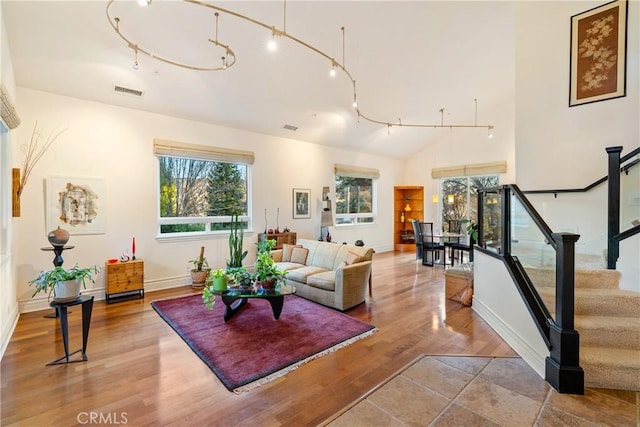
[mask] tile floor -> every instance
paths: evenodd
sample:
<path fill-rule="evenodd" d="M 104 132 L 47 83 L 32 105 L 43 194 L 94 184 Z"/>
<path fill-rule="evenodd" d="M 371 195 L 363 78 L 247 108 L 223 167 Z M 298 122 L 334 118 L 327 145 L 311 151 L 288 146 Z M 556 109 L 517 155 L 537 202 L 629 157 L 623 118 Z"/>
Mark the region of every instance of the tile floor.
<path fill-rule="evenodd" d="M 640 426 L 640 393 L 635 392 L 587 388 L 582 396 L 557 393 L 520 358 L 461 357 L 451 356 L 423 356 L 399 373 L 365 396 L 328 424 L 332 427 L 387 426 L 614 426 Z"/>

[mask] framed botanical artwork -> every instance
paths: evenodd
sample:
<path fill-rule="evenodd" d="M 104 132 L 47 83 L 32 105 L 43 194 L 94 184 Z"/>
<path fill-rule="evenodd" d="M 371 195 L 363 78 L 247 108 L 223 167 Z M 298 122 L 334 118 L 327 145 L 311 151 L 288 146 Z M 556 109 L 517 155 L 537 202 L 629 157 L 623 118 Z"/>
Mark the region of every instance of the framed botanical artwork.
<path fill-rule="evenodd" d="M 293 188 L 293 219 L 309 218 L 311 217 L 310 208 L 310 189 L 299 189 Z"/>
<path fill-rule="evenodd" d="M 616 0 L 581 13 L 571 17 L 570 91 L 569 107 L 573 106 L 615 98 L 626 96 L 626 50 L 627 0 Z"/>
<path fill-rule="evenodd" d="M 95 178 L 65 177 L 47 177 L 46 182 L 46 207 L 45 212 L 47 232 L 55 230 L 58 226 L 68 231 L 70 235 L 91 234 L 105 234 L 106 218 L 105 198 L 106 199 L 105 183 L 103 179 Z"/>

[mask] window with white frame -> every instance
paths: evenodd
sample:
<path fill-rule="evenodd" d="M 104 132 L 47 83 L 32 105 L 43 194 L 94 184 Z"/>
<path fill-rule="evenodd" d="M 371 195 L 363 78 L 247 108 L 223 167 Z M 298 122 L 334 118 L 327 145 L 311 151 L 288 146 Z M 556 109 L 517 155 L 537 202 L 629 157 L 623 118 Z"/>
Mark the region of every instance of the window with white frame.
<path fill-rule="evenodd" d="M 161 140 L 154 140 L 154 151 L 158 159 L 158 180 L 159 236 L 177 236 L 211 234 L 216 234 L 228 231 L 233 217 L 236 215 L 246 230 L 250 228 L 250 167 L 253 162 L 253 152 L 197 145 Z"/>
<path fill-rule="evenodd" d="M 483 188 L 489 188 L 499 185 L 499 174 L 506 173 L 507 166 L 505 161 L 486 163 L 454 166 L 432 169 L 431 175 L 433 179 L 439 179 L 441 193 L 439 199 L 443 201 L 439 206 L 441 214 L 443 232 L 449 231 L 449 221 L 466 219 L 473 223 L 477 223 L 477 211 L 478 189 Z"/>
<path fill-rule="evenodd" d="M 375 169 L 335 164 L 336 211 L 336 225 L 370 224 L 375 222 L 376 204 L 376 183 L 380 173 Z"/>
<path fill-rule="evenodd" d="M 441 200 L 443 201 L 442 206 L 442 217 L 443 231 L 449 231 L 449 221 L 466 219 L 473 223 L 477 223 L 478 219 L 477 215 L 478 191 L 481 188 L 490 188 L 499 185 L 499 178 L 496 174 L 486 176 L 458 177 L 441 179 L 440 187 L 442 190 Z"/>

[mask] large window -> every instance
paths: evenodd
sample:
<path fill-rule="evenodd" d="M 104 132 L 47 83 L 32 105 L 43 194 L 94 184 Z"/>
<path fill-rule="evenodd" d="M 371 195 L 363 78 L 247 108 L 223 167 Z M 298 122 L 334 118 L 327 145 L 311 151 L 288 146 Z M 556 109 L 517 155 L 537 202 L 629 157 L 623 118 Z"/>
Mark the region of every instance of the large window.
<path fill-rule="evenodd" d="M 156 143 L 155 148 L 159 163 L 159 233 L 164 236 L 173 235 L 219 233 L 228 230 L 233 216 L 238 216 L 243 223 L 245 229 L 249 228 L 249 212 L 250 202 L 249 193 L 250 163 L 226 161 L 230 156 L 222 156 L 220 152 L 208 147 L 188 146 L 198 148 L 202 151 L 184 150 L 185 144 L 173 143 L 170 147 L 165 141 L 164 145 Z M 224 154 L 229 154 L 229 150 L 224 150 Z M 218 160 L 223 157 L 225 161 Z"/>
<path fill-rule="evenodd" d="M 473 223 L 477 223 L 477 214 L 478 188 L 495 187 L 500 183 L 497 175 L 490 175 L 488 176 L 473 176 L 441 179 L 442 221 L 443 231 L 448 231 L 449 220 L 460 220 L 465 219 L 469 220 Z"/>
<path fill-rule="evenodd" d="M 376 197 L 376 180 L 379 176 L 378 171 L 374 169 L 336 165 L 335 167 L 336 205 L 336 225 L 345 225 L 373 223 L 375 219 Z"/>

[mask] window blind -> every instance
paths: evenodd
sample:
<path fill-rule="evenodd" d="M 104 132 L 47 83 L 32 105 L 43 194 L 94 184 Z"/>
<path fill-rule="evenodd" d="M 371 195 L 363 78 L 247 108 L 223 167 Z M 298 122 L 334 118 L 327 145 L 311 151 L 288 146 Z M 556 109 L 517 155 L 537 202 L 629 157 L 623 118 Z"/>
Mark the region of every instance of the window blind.
<path fill-rule="evenodd" d="M 201 160 L 217 161 L 233 163 L 253 164 L 254 160 L 254 152 L 220 147 L 198 145 L 159 139 L 154 139 L 154 154 L 163 156 L 182 157 Z"/>
<path fill-rule="evenodd" d="M 335 175 L 347 177 L 362 178 L 379 179 L 380 174 L 378 169 L 370 168 L 348 165 L 339 164 L 335 164 L 334 167 Z"/>
<path fill-rule="evenodd" d="M 11 100 L 10 96 L 3 83 L 0 80 L 0 117 L 6 125 L 8 129 L 14 129 L 18 127 L 21 121 L 16 112 L 13 104 Z"/>
<path fill-rule="evenodd" d="M 432 168 L 431 177 L 435 179 L 439 178 L 454 177 L 468 176 L 491 175 L 495 174 L 506 173 L 507 169 L 507 165 L 506 161 L 501 161 L 497 162 L 493 162 L 454 166 L 438 168 Z"/>

